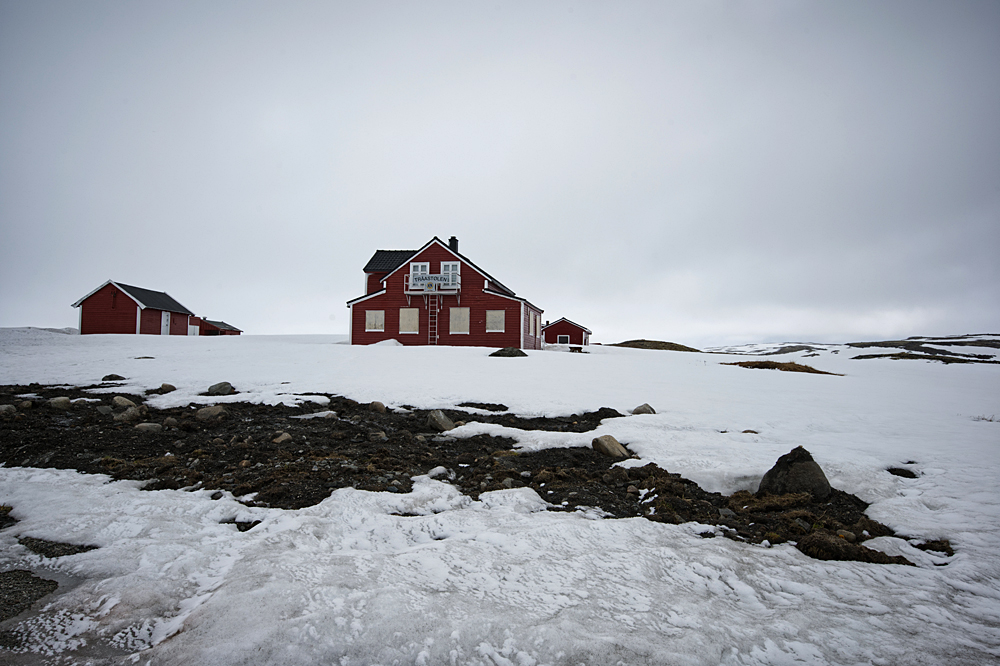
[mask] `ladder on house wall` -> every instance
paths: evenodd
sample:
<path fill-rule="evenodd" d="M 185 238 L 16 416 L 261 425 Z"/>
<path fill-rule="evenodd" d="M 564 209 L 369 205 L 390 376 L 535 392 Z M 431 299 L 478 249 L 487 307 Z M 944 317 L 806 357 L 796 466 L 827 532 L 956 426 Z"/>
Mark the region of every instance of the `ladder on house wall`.
<path fill-rule="evenodd" d="M 437 316 L 440 309 L 440 297 L 437 295 L 430 295 L 427 302 L 428 312 L 428 345 L 436 345 L 438 342 L 438 320 Z"/>

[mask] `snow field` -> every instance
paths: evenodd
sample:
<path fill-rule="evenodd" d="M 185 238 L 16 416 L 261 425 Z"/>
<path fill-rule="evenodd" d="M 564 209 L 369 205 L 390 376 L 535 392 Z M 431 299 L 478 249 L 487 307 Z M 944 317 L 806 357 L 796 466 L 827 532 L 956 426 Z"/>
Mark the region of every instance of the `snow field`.
<path fill-rule="evenodd" d="M 648 401 L 659 414 L 606 420 L 594 434 L 539 433 L 471 422 L 453 432 L 460 436 L 486 432 L 514 437 L 523 449 L 588 445 L 596 434 L 613 434 L 642 458 L 625 464 L 656 463 L 718 492 L 752 489 L 778 456 L 801 444 L 811 452 L 834 485 L 873 503 L 868 514 L 909 537 L 950 539 L 958 552 L 949 560 L 926 554 L 900 539 L 876 539 L 879 549 L 909 557 L 918 567 L 816 562 L 787 545 L 768 548 L 697 536 L 704 524 L 664 525 L 640 519 L 600 520 L 592 513 L 554 513 L 528 488 L 484 494 L 477 503 L 449 486 L 445 469 L 418 479 L 407 495 L 337 489 L 323 504 L 296 511 L 244 507 L 231 497 L 210 501 L 211 490 L 141 492 L 139 484 L 61 470 L 0 468 L 0 502 L 14 506 L 18 524 L 0 534 L 0 566 L 62 576 L 74 582 L 24 624 L 48 654 L 142 664 L 651 664 L 986 664 L 1000 658 L 1000 500 L 996 496 L 1000 455 L 1000 423 L 973 420 L 976 415 L 1000 414 L 1000 373 L 995 367 L 880 360 L 852 361 L 833 344 L 817 358 L 781 355 L 845 377 L 753 370 L 719 365 L 740 357 L 594 347 L 585 355 L 545 351 L 520 359 L 488 359 L 488 349 L 351 347 L 322 336 L 195 338 L 88 336 L 0 329 L 0 383 L 92 384 L 111 371 L 130 378 L 123 389 L 141 391 L 170 381 L 179 391 L 150 399 L 154 407 L 226 401 L 197 395 L 215 381 L 232 381 L 242 400 L 298 403 L 317 391 L 422 408 L 453 406 L 462 401 L 502 402 L 521 415 L 562 415 L 609 406 L 623 412 Z M 101 549 L 47 561 L 17 544 L 17 535 L 99 545 Z M 913 460 L 919 479 L 900 479 L 883 470 Z M 246 534 L 220 520 L 263 520 Z"/>

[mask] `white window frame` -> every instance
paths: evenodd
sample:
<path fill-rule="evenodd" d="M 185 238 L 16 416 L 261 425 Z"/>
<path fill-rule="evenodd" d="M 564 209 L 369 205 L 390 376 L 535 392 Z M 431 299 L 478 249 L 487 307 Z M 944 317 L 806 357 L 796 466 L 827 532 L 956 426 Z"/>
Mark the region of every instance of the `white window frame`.
<path fill-rule="evenodd" d="M 411 275 L 416 274 L 429 274 L 429 262 L 410 262 L 410 271 Z"/>
<path fill-rule="evenodd" d="M 570 336 L 568 335 L 557 335 L 557 343 L 555 344 L 570 344 Z"/>
<path fill-rule="evenodd" d="M 506 310 L 486 310 L 486 333 L 495 332 L 505 332 Z M 490 315 L 492 314 L 496 315 L 498 312 L 500 316 L 500 324 L 499 328 L 494 327 L 490 328 Z"/>
<path fill-rule="evenodd" d="M 441 261 L 441 275 L 447 274 L 451 276 L 449 283 L 452 286 L 458 284 L 461 273 L 461 261 L 447 261 L 449 262 Z"/>
<path fill-rule="evenodd" d="M 419 308 L 399 308 L 399 334 L 419 334 Z M 403 322 L 404 318 L 403 313 L 405 311 L 413 311 L 415 318 L 414 330 L 403 330 Z"/>
<path fill-rule="evenodd" d="M 365 310 L 365 332 L 385 332 L 385 310 Z"/>
<path fill-rule="evenodd" d="M 456 335 L 467 335 L 470 333 L 471 323 L 471 313 L 469 307 L 451 307 L 449 313 L 449 334 Z M 464 310 L 466 314 L 465 318 L 466 330 L 455 330 L 455 324 L 456 320 L 455 313 L 460 310 Z"/>

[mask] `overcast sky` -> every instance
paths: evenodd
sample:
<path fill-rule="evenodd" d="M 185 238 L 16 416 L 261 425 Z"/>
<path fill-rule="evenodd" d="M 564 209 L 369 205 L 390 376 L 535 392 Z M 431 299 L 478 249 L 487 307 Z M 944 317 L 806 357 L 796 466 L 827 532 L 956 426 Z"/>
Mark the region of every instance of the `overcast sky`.
<path fill-rule="evenodd" d="M 461 252 L 554 319 L 564 316 L 592 328 L 597 342 L 643 337 L 703 346 L 736 342 L 800 340 L 831 341 L 1000 331 L 1000 6 L 999 2 L 490 2 L 64 2 L 0 0 L 0 326 L 76 326 L 72 303 L 108 279 L 168 293 L 199 315 L 224 320 L 251 333 L 347 333 L 347 300 L 363 294 L 363 266 L 376 249 L 417 249 L 433 236 L 459 238 Z"/>

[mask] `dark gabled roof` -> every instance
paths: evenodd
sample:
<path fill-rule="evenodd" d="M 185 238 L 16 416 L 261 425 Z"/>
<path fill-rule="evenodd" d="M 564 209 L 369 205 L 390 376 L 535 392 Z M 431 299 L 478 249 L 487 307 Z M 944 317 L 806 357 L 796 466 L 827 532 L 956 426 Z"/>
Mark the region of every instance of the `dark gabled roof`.
<path fill-rule="evenodd" d="M 164 292 L 159 292 L 115 282 L 116 285 L 131 296 L 145 308 L 167 311 L 182 314 L 194 316 L 194 313 L 190 311 Z"/>
<path fill-rule="evenodd" d="M 541 328 L 544 330 L 549 327 L 559 323 L 564 322 L 573 325 L 587 333 L 592 335 L 592 331 L 591 331 L 585 327 L 565 318 L 560 318 L 560 319 L 545 325 Z"/>
<path fill-rule="evenodd" d="M 435 236 L 417 251 L 377 251 L 375 256 L 369 262 L 369 266 L 373 263 L 379 255 L 380 252 L 395 252 L 397 253 L 410 252 L 409 256 L 399 259 L 398 263 L 388 271 L 393 272 L 403 265 L 412 257 L 418 254 L 431 245 L 436 242 L 460 259 L 489 280 L 498 291 L 506 293 L 513 296 L 514 292 L 501 283 L 462 254 L 454 250 L 446 243 L 436 236 Z M 364 272 L 375 272 L 369 271 L 367 265 Z"/>
<path fill-rule="evenodd" d="M 409 260 L 417 252 L 414 250 L 377 250 L 363 269 L 364 273 L 391 272 Z"/>
<path fill-rule="evenodd" d="M 222 321 L 218 321 L 210 320 L 206 318 L 202 318 L 203 321 L 216 327 L 222 330 L 229 330 L 231 331 L 242 332 L 242 330 L 232 326 Z"/>

